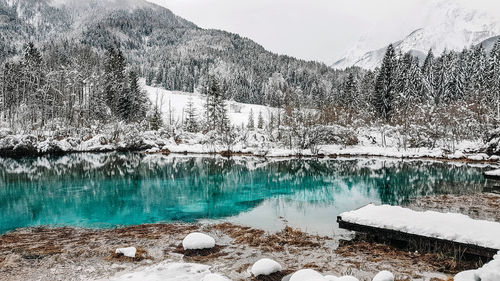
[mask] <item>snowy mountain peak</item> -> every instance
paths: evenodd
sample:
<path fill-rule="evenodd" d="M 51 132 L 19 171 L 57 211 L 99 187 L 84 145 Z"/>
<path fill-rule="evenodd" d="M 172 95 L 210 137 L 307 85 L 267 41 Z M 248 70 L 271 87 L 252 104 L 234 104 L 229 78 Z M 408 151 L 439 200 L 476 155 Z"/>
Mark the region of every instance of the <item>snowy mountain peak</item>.
<path fill-rule="evenodd" d="M 411 33 L 401 40 L 393 43 L 397 51 L 402 53 L 411 52 L 418 57 L 423 57 L 427 53 L 429 49 L 433 49 L 434 53 L 439 54 L 446 50 L 460 50 L 464 48 L 479 44 L 484 41 L 500 34 L 500 18 L 496 15 L 483 7 L 479 8 L 466 4 L 469 2 L 462 0 L 446 0 L 442 1 L 430 1 L 426 9 L 425 25 Z M 373 69 L 379 66 L 385 53 L 387 46 L 379 49 L 367 52 L 352 50 L 348 52 L 345 56 L 334 64 L 333 67 L 343 69 L 352 66 L 357 66 L 368 69 Z M 362 42 L 366 40 L 362 38 Z"/>

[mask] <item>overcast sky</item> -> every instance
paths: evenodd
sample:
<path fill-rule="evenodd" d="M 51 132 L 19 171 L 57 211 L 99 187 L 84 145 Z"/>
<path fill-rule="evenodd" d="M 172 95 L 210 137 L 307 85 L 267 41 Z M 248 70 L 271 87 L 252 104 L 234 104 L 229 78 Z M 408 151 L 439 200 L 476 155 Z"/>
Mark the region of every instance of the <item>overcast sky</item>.
<path fill-rule="evenodd" d="M 193 22 L 203 28 L 216 28 L 236 33 L 249 38 L 264 46 L 268 50 L 301 58 L 321 61 L 330 64 L 340 58 L 357 44 L 360 38 L 366 38 L 363 48 L 369 50 L 384 46 L 403 37 L 424 24 L 430 2 L 449 1 L 449 0 L 147 0 L 167 7 L 178 15 Z M 500 12 L 500 0 L 451 0 L 465 2 L 472 7 L 479 7 Z"/>

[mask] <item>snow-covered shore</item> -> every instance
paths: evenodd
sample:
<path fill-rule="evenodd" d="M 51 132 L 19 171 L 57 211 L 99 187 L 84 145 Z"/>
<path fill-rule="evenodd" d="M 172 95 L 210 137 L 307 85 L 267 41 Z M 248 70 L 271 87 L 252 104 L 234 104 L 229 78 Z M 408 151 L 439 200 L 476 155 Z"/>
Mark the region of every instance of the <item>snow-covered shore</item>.
<path fill-rule="evenodd" d="M 409 148 L 405 149 L 391 146 L 384 147 L 364 142 L 360 144 L 351 146 L 335 145 L 319 145 L 315 151 L 285 147 L 265 139 L 260 133 L 254 132 L 244 140 L 238 141 L 230 147 L 229 154 L 227 146 L 211 142 L 208 136 L 201 134 L 181 133 L 162 131 L 151 131 L 141 132 L 136 129 L 127 130 L 126 128 L 117 133 L 104 133 L 75 137 L 58 137 L 11 134 L 0 134 L 0 157 L 18 157 L 85 152 L 95 153 L 116 151 L 123 152 L 139 152 L 158 153 L 162 152 L 180 154 L 211 154 L 244 155 L 263 157 L 341 157 L 354 157 L 358 156 L 379 157 L 402 158 L 412 159 L 425 158 L 440 160 L 451 160 L 473 162 L 490 162 L 497 163 L 500 157 L 477 152 L 478 143 L 465 143 L 452 153 L 442 148 Z"/>
<path fill-rule="evenodd" d="M 479 143 L 465 142 L 453 152 L 443 148 L 409 148 L 405 149 L 393 146 L 381 146 L 363 142 L 357 145 L 318 145 L 315 150 L 307 149 L 290 148 L 275 142 L 268 140 L 259 132 L 251 132 L 243 139 L 238 139 L 231 147 L 211 141 L 210 136 L 199 133 L 174 132 L 164 131 L 148 131 L 142 132 L 134 128 L 130 129 L 126 127 L 118 132 L 112 132 L 82 135 L 73 137 L 39 136 L 32 134 L 5 134 L 0 134 L 0 157 L 26 157 L 53 154 L 57 155 L 84 152 L 95 153 L 116 151 L 121 152 L 134 152 L 188 154 L 205 154 L 244 155 L 269 158 L 276 157 L 354 157 L 359 156 L 415 159 L 424 158 L 440 160 L 475 162 L 483 163 L 488 162 L 496 163 L 500 160 L 500 156 L 482 153 L 478 151 Z"/>

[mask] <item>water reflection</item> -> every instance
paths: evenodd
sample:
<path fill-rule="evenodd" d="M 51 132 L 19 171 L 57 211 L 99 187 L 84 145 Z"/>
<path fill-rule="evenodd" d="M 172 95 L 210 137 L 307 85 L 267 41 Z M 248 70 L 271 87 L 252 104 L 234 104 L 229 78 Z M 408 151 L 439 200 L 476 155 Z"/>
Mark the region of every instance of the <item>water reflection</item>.
<path fill-rule="evenodd" d="M 410 162 L 374 159 L 328 160 L 284 160 L 267 162 L 259 159 L 196 157 L 167 157 L 159 155 L 127 154 L 112 153 L 108 154 L 77 154 L 59 157 L 44 157 L 24 159 L 0 159 L 0 233 L 20 227 L 39 225 L 70 225 L 92 227 L 108 227 L 119 225 L 179 221 L 190 222 L 200 219 L 226 219 L 271 230 L 279 226 L 280 216 L 302 229 L 328 234 L 335 230 L 335 218 L 340 212 L 358 207 L 369 202 L 401 204 L 416 196 L 436 194 L 456 194 L 480 192 L 491 184 L 483 178 L 481 169 L 447 164 L 416 161 Z"/>

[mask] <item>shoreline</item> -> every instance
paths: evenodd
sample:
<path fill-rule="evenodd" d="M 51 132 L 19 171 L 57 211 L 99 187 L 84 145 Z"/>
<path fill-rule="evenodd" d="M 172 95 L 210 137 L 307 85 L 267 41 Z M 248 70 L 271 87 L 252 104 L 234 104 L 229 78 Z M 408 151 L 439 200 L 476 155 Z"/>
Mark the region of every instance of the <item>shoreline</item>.
<path fill-rule="evenodd" d="M 383 158 L 399 160 L 412 160 L 433 161 L 454 163 L 500 165 L 500 157 L 493 155 L 489 155 L 482 153 L 471 153 L 460 157 L 456 157 L 452 154 L 437 156 L 430 156 L 425 153 L 421 155 L 410 155 L 412 153 L 404 154 L 411 150 L 420 150 L 416 148 L 409 149 L 406 151 L 403 150 L 400 155 L 392 153 L 367 153 L 363 152 L 339 153 L 320 153 L 316 154 L 306 153 L 286 153 L 293 150 L 282 150 L 278 153 L 274 154 L 262 154 L 249 151 L 200 151 L 196 149 L 182 151 L 178 150 L 160 149 L 153 151 L 149 149 L 129 149 L 119 148 L 117 149 L 81 150 L 59 151 L 53 151 L 30 153 L 3 153 L 0 150 L 0 158 L 22 159 L 23 158 L 62 156 L 74 154 L 93 154 L 116 153 L 140 153 L 150 155 L 158 155 L 173 156 L 177 155 L 192 156 L 220 156 L 225 158 L 238 157 L 244 157 L 264 159 L 284 159 L 288 158 L 295 159 L 336 159 L 340 158 L 344 159 L 359 158 Z M 377 147 L 379 150 L 392 152 L 395 148 L 389 147 L 384 148 Z M 354 146 L 350 147 L 346 147 L 346 150 L 351 149 L 355 150 L 361 146 Z"/>
<path fill-rule="evenodd" d="M 398 280 L 430 280 L 447 280 L 459 271 L 480 267 L 475 262 L 463 261 L 437 253 L 423 253 L 401 249 L 388 245 L 360 239 L 352 235 L 319 236 L 288 227 L 274 233 L 235 224 L 215 222 L 216 223 L 199 223 L 145 224 L 107 229 L 90 229 L 67 227 L 39 227 L 23 228 L 0 235 L 0 273 L 8 281 L 21 279 L 26 280 L 106 280 L 120 274 L 132 272 L 153 265 L 166 262 L 198 263 L 210 266 L 212 271 L 222 274 L 234 280 L 253 280 L 248 270 L 254 262 L 262 257 L 270 257 L 280 262 L 285 270 L 292 271 L 302 268 L 312 268 L 326 274 L 342 275 L 352 274 L 362 280 L 370 280 L 379 270 L 388 270 L 393 272 Z M 408 207 L 415 209 L 461 212 L 474 218 L 500 220 L 497 210 L 500 205 L 500 195 L 488 193 L 467 195 L 441 195 L 416 198 Z M 198 231 L 207 233 L 215 238 L 218 250 L 205 256 L 188 256 L 179 251 L 179 245 L 185 235 Z M 141 258 L 132 260 L 113 257 L 114 249 L 126 246 L 134 246 L 141 250 Z"/>

